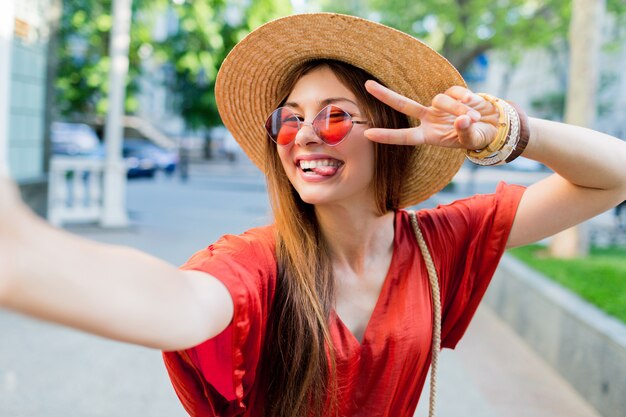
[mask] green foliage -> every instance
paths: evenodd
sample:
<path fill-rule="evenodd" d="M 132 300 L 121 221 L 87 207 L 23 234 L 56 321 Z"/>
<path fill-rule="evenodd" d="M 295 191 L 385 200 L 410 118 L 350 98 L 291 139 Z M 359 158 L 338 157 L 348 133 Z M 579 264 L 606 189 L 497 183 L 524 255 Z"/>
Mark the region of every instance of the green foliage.
<path fill-rule="evenodd" d="M 129 72 L 126 94 L 126 113 L 137 112 L 138 102 L 137 98 L 139 75 L 146 70 L 145 59 L 150 59 L 149 71 L 164 71 L 166 85 L 177 95 L 174 104 L 190 129 L 199 129 L 221 124 L 216 107 L 213 90 L 218 69 L 230 49 L 252 29 L 268 20 L 291 13 L 290 0 L 181 0 L 174 2 L 170 0 L 134 0 L 129 57 Z M 104 116 L 107 110 L 108 79 L 110 66 L 109 51 L 109 35 L 112 24 L 112 0 L 65 0 L 59 36 L 57 87 L 57 105 L 61 114 L 67 116 Z M 153 38 L 156 19 L 169 18 L 168 34 L 158 39 Z"/>
<path fill-rule="evenodd" d="M 379 21 L 423 40 L 446 57 L 462 73 L 468 69 L 476 57 L 488 50 L 495 49 L 507 55 L 509 60 L 516 63 L 525 49 L 546 46 L 556 41 L 566 39 L 571 15 L 571 0 L 406 0 L 320 0 L 324 10 L 347 13 Z M 626 3 L 622 0 L 607 0 L 607 11 L 616 18 L 616 32 L 621 28 L 626 16 Z"/>
<path fill-rule="evenodd" d="M 289 0 L 253 0 L 249 2 L 239 1 L 205 0 L 203 1 L 187 1 L 172 7 L 178 22 L 178 28 L 165 39 L 155 44 L 156 55 L 160 58 L 161 64 L 170 68 L 171 72 L 168 82 L 170 88 L 177 93 L 176 106 L 189 128 L 200 129 L 221 124 L 213 93 L 218 69 L 232 47 L 255 27 L 267 21 L 292 12 Z"/>
<path fill-rule="evenodd" d="M 142 69 L 142 56 L 162 66 L 166 83 L 177 95 L 174 105 L 191 129 L 200 129 L 219 124 L 213 92 L 217 70 L 230 49 L 254 28 L 274 18 L 289 14 L 292 10 L 290 0 L 133 0 L 134 8 L 129 58 L 130 62 L 127 90 L 126 111 L 131 114 L 137 110 L 138 78 Z M 571 0 L 328 0 L 318 0 L 323 10 L 348 13 L 380 21 L 424 40 L 442 53 L 462 72 L 466 71 L 477 56 L 490 49 L 497 49 L 506 52 L 514 62 L 526 48 L 548 45 L 556 39 L 565 39 L 569 22 Z M 112 0 L 64 0 L 59 40 L 58 60 L 57 101 L 60 112 L 65 115 L 82 114 L 103 116 L 106 112 L 110 61 L 108 55 Z M 164 38 L 152 39 L 155 18 L 168 14 L 178 23 Z M 620 32 L 626 11 L 623 0 L 607 0 L 607 10 L 616 16 L 615 32 Z M 150 72 L 158 68 L 151 64 Z"/>
<path fill-rule="evenodd" d="M 111 0 L 64 0 L 59 32 L 59 37 L 57 77 L 55 85 L 57 92 L 55 97 L 58 110 L 61 115 L 68 116 L 84 115 L 93 116 L 103 116 L 107 109 L 108 78 L 110 66 L 109 51 L 109 35 L 112 24 L 111 10 L 112 4 Z M 133 114 L 137 109 L 137 101 L 134 96 L 138 92 L 137 78 L 140 72 L 140 60 L 138 52 L 140 45 L 149 40 L 149 34 L 144 23 L 139 23 L 137 17 L 139 9 L 146 9 L 147 0 L 134 0 L 134 13 L 129 56 L 129 74 L 127 89 L 126 111 Z"/>
<path fill-rule="evenodd" d="M 538 245 L 531 245 L 510 250 L 513 255 L 556 282 L 568 288 L 607 313 L 616 317 L 626 323 L 626 248 L 622 247 L 598 248 L 593 248 L 587 257 L 569 260 L 551 258 L 547 256 L 546 249 Z"/>
<path fill-rule="evenodd" d="M 517 60 L 523 49 L 547 44 L 557 38 L 566 36 L 569 21 L 571 0 L 555 0 L 543 1 L 521 0 L 422 0 L 418 1 L 404 0 L 364 0 L 357 2 L 353 0 L 324 0 L 324 9 L 330 11 L 347 11 L 365 17 L 373 18 L 423 40 L 443 54 L 447 58 L 462 72 L 468 69 L 475 58 L 489 49 L 498 49 L 507 53 L 512 60 Z"/>

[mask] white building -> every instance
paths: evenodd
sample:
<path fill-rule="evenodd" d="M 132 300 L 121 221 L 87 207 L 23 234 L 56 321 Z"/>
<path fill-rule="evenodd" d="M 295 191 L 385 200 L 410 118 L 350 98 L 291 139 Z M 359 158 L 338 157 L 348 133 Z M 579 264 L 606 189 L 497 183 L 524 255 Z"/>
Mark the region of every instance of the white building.
<path fill-rule="evenodd" d="M 46 86 L 49 28 L 47 20 L 51 0 L 3 0 L 0 6 L 0 159 L 6 164 L 12 177 L 18 182 L 26 200 L 40 215 L 45 213 L 47 183 L 46 168 L 49 153 L 44 140 L 48 124 L 46 120 Z"/>

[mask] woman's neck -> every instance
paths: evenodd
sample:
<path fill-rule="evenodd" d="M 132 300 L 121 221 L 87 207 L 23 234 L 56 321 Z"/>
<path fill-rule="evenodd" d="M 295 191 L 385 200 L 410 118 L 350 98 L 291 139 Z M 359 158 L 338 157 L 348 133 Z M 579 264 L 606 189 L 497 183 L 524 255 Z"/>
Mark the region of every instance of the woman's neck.
<path fill-rule="evenodd" d="M 358 274 L 366 268 L 368 264 L 380 257 L 389 257 L 393 252 L 394 230 L 394 212 L 391 211 L 382 215 L 378 214 L 375 208 L 368 205 L 324 205 L 315 207 L 316 213 L 321 230 L 330 250 L 331 259 L 334 265 L 344 268 L 349 268 Z"/>

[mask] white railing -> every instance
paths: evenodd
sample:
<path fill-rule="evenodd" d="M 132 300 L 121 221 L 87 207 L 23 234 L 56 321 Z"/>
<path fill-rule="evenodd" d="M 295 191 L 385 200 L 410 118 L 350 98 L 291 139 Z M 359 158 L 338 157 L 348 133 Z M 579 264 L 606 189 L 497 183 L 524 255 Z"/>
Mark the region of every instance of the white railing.
<path fill-rule="evenodd" d="M 82 157 L 53 156 L 51 160 L 50 167 L 48 202 L 48 221 L 55 226 L 61 226 L 66 223 L 85 222 L 96 222 L 100 220 L 102 213 L 102 208 L 104 160 Z"/>

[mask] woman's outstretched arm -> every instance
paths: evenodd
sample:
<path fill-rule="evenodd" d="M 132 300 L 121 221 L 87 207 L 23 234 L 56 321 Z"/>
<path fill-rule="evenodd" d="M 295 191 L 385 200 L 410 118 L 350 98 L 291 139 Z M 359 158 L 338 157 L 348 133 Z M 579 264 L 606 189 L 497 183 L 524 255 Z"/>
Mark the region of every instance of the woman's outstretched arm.
<path fill-rule="evenodd" d="M 108 338 L 165 350 L 176 350 L 193 346 L 220 333 L 230 323 L 233 313 L 232 299 L 227 289 L 219 280 L 205 273 L 194 271 L 182 271 L 160 260 L 132 248 L 102 244 L 87 240 L 50 226 L 30 211 L 17 196 L 16 187 L 10 179 L 0 177 L 0 306 L 35 317 L 69 326 Z"/>

